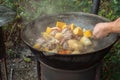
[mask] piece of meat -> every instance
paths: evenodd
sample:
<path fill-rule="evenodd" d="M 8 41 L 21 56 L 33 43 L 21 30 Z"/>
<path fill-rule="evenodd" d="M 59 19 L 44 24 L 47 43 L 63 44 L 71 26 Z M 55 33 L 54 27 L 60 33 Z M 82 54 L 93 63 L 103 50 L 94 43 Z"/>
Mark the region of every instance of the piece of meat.
<path fill-rule="evenodd" d="M 63 34 L 70 29 L 67 28 L 64 28 L 62 31 Z"/>
<path fill-rule="evenodd" d="M 73 34 L 71 30 L 67 28 L 66 30 L 66 28 L 61 32 L 63 33 L 63 37 L 66 39 L 71 39 L 73 36 Z"/>
<path fill-rule="evenodd" d="M 58 27 L 53 27 L 50 29 L 55 30 L 56 30 L 60 32 L 62 30 Z"/>
<path fill-rule="evenodd" d="M 56 39 L 52 39 L 50 40 L 46 43 L 46 47 L 51 50 L 54 49 L 56 49 L 57 45 L 58 47 L 59 41 Z"/>
<path fill-rule="evenodd" d="M 58 30 L 52 30 L 50 34 L 50 35 L 55 36 L 55 34 L 59 32 Z"/>
<path fill-rule="evenodd" d="M 35 41 L 41 45 L 47 41 L 42 37 L 41 37 Z"/>
<path fill-rule="evenodd" d="M 58 44 L 49 44 L 51 43 L 47 44 L 47 46 L 46 47 L 50 50 L 56 49 L 57 45 Z"/>
<path fill-rule="evenodd" d="M 68 49 L 69 47 L 67 41 L 63 42 L 62 46 L 64 50 L 65 49 Z"/>
<path fill-rule="evenodd" d="M 80 40 L 81 38 L 81 36 L 75 35 L 72 37 L 77 40 Z"/>

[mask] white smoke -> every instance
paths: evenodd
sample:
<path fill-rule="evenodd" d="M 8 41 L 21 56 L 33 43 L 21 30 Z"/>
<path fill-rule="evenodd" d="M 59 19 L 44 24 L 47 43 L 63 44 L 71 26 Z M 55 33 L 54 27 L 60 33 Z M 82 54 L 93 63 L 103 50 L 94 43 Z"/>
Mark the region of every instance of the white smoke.
<path fill-rule="evenodd" d="M 23 7 L 24 11 L 22 12 L 21 13 L 22 17 L 23 15 L 23 20 L 26 22 L 30 22 L 30 21 L 40 17 L 43 15 L 52 14 L 61 13 L 68 12 L 83 11 L 83 8 L 84 10 L 82 3 L 83 5 L 84 0 L 83 1 L 81 0 L 23 0 L 20 5 Z M 87 7 L 86 9 L 88 9 Z"/>
<path fill-rule="evenodd" d="M 70 11 L 71 10 L 72 12 L 72 9 L 69 8 L 69 3 L 72 1 L 66 0 L 29 0 L 25 2 L 22 2 L 21 4 L 24 10 L 25 11 L 21 12 L 22 17 L 23 15 L 23 19 L 24 21 L 28 21 L 28 22 L 37 18 L 43 15 L 52 14 L 60 13 Z"/>

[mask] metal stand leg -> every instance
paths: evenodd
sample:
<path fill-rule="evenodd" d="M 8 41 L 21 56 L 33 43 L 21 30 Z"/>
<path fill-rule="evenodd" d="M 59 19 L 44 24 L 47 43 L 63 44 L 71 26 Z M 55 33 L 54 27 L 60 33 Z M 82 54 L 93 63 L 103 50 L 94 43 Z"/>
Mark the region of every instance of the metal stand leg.
<path fill-rule="evenodd" d="M 40 67 L 40 63 L 41 62 L 37 61 L 37 72 L 38 80 L 41 80 L 41 75 L 40 70 L 41 72 Z"/>
<path fill-rule="evenodd" d="M 100 5 L 100 0 L 93 0 L 93 4 L 92 13 L 94 14 L 98 14 L 99 9 Z"/>
<path fill-rule="evenodd" d="M 8 80 L 7 70 L 6 57 L 6 51 L 4 42 L 3 38 L 3 34 L 2 27 L 0 27 L 0 55 L 1 63 L 3 63 L 4 68 L 3 66 L 5 75 L 5 80 Z"/>
<path fill-rule="evenodd" d="M 1 63 L 0 65 L 0 80 L 2 80 L 2 74 L 1 67 Z M 1 61 L 0 60 L 0 62 L 1 62 Z"/>
<path fill-rule="evenodd" d="M 101 76 L 101 63 L 97 66 L 96 71 L 96 75 L 95 80 L 100 80 Z"/>
<path fill-rule="evenodd" d="M 7 68 L 6 58 L 3 58 L 3 62 L 5 75 L 5 80 L 8 80 L 8 74 L 7 71 L 8 73 Z"/>
<path fill-rule="evenodd" d="M 5 78 L 4 76 L 5 80 L 8 80 L 7 69 L 6 59 L 4 57 L 3 60 L 2 58 L 0 62 L 3 63 L 4 72 Z M 0 63 L 0 80 L 2 80 L 2 73 L 1 69 L 2 65 Z"/>

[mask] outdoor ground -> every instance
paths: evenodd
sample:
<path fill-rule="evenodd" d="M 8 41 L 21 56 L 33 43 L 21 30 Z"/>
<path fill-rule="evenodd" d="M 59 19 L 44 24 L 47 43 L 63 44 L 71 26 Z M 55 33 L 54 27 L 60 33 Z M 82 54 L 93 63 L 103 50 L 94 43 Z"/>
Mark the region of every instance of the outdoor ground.
<path fill-rule="evenodd" d="M 27 62 L 26 62 L 21 59 L 13 59 L 15 60 L 11 60 L 11 62 L 9 62 L 8 66 L 9 64 L 9 69 L 8 67 L 9 71 L 9 76 L 11 72 L 11 70 L 13 67 L 13 75 L 12 73 L 13 79 L 11 80 L 37 80 L 37 76 L 36 63 L 35 61 Z M 11 66 L 12 66 L 12 67 L 11 67 Z"/>
<path fill-rule="evenodd" d="M 19 53 L 18 52 L 19 56 L 20 57 L 14 58 L 7 58 L 6 63 L 7 61 L 8 73 L 8 77 L 9 79 L 7 80 L 37 80 L 37 69 L 36 65 L 37 67 L 36 60 L 33 55 L 32 55 L 30 50 L 28 48 L 24 47 L 23 47 L 22 51 L 20 48 L 18 49 Z M 4 73 L 3 62 L 1 63 L 2 67 L 1 66 L 3 74 L 2 72 L 2 74 L 4 79 L 5 74 L 4 76 Z M 32 56 L 32 58 L 25 58 L 25 56 Z"/>
<path fill-rule="evenodd" d="M 37 72 L 36 68 L 37 70 L 36 66 L 36 62 L 35 61 L 27 62 L 26 62 L 19 58 L 17 59 L 18 58 L 11 60 L 7 60 L 8 66 L 7 64 L 8 68 L 8 77 L 9 79 L 7 80 L 37 80 Z M 3 76 L 3 80 L 4 80 L 4 78 Z M 2 75 L 4 76 L 4 74 Z"/>

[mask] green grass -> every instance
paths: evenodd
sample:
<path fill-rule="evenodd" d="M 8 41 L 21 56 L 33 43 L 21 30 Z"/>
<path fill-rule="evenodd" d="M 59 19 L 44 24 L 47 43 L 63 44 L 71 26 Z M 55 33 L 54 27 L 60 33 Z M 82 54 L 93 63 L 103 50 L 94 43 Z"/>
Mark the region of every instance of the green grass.
<path fill-rule="evenodd" d="M 118 41 L 113 47 L 110 52 L 110 53 L 107 54 L 103 62 L 102 76 L 102 80 L 120 80 L 120 41 Z"/>

